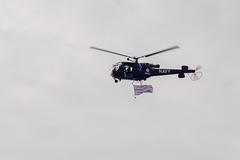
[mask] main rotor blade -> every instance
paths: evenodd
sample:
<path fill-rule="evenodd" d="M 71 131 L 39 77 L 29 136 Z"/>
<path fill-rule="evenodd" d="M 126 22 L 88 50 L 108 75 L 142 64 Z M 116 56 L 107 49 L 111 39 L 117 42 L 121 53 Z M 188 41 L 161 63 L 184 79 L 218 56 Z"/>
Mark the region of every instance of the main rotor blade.
<path fill-rule="evenodd" d="M 107 50 L 96 47 L 92 47 L 94 46 L 90 47 L 90 49 L 93 49 L 101 51 L 106 52 L 117 55 L 129 58 L 133 58 L 133 57 L 119 53 Z"/>
<path fill-rule="evenodd" d="M 175 49 L 179 48 L 179 46 L 175 46 L 168 48 L 160 51 L 149 54 L 139 57 L 139 58 L 143 58 L 148 57 L 161 53 Z"/>

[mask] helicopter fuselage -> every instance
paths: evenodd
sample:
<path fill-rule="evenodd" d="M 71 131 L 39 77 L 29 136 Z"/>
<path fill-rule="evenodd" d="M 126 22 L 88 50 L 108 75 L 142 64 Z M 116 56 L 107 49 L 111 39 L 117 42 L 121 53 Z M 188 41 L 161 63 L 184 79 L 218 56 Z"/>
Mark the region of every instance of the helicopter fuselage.
<path fill-rule="evenodd" d="M 181 69 L 168 69 L 160 68 L 160 65 L 157 64 L 157 65 L 146 63 L 126 62 L 119 62 L 113 66 L 113 68 L 111 72 L 111 76 L 114 78 L 115 82 L 117 82 L 123 80 L 129 80 L 140 81 L 145 80 L 153 76 L 159 76 L 168 75 L 177 74 L 179 78 L 183 78 L 185 77 L 185 73 L 194 73 L 195 71 L 196 70 L 188 69 L 188 66 L 182 66 Z"/>
<path fill-rule="evenodd" d="M 191 75 L 188 76 L 193 80 L 198 80 L 202 75 L 202 73 L 198 71 L 201 67 L 197 67 L 195 70 L 191 69 L 188 69 L 188 66 L 184 65 L 179 69 L 168 69 L 160 68 L 160 65 L 156 65 L 147 63 L 138 63 L 139 58 L 140 59 L 145 58 L 169 51 L 179 48 L 179 46 L 174 46 L 155 52 L 141 56 L 135 57 L 136 56 L 131 56 L 124 54 L 92 46 L 91 49 L 93 49 L 104 52 L 124 57 L 127 57 L 127 60 L 131 62 L 120 62 L 114 65 L 113 64 L 113 68 L 111 72 L 111 76 L 114 78 L 115 82 L 117 82 L 123 80 L 128 80 L 141 81 L 151 77 L 154 76 L 172 75 L 174 74 L 178 75 L 178 78 L 184 78 L 186 72 L 186 74 L 191 73 L 195 73 Z"/>

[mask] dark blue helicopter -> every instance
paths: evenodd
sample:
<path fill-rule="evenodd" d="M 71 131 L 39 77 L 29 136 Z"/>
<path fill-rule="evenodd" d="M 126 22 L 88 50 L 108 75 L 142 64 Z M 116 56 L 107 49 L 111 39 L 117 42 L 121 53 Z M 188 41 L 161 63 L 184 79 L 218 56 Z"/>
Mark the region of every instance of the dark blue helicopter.
<path fill-rule="evenodd" d="M 134 57 L 119 53 L 103 49 L 96 47 L 91 47 L 89 48 L 93 49 L 121 56 L 126 57 L 129 62 L 119 62 L 113 65 L 112 72 L 111 70 L 111 75 L 114 79 L 116 83 L 122 80 L 126 80 L 141 81 L 154 76 L 158 76 L 171 75 L 175 74 L 178 75 L 178 78 L 185 78 L 185 74 L 189 74 L 191 73 L 193 74 L 189 76 L 192 80 L 196 80 L 200 78 L 202 74 L 202 73 L 197 71 L 200 69 L 200 66 L 195 69 L 189 69 L 189 67 L 185 65 L 182 66 L 181 69 L 168 69 L 160 68 L 159 64 L 139 63 L 138 62 L 139 59 L 148 57 L 161 53 L 175 49 L 179 48 L 178 46 L 174 46 L 157 52 L 138 57 Z"/>

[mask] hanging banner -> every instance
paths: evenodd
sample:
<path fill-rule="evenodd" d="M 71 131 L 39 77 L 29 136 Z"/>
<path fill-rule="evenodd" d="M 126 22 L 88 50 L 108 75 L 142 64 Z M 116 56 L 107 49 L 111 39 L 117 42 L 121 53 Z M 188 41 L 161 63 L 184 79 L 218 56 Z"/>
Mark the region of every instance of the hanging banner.
<path fill-rule="evenodd" d="M 153 89 L 152 85 L 133 85 L 134 89 L 134 92 L 135 96 L 145 93 L 153 93 Z"/>

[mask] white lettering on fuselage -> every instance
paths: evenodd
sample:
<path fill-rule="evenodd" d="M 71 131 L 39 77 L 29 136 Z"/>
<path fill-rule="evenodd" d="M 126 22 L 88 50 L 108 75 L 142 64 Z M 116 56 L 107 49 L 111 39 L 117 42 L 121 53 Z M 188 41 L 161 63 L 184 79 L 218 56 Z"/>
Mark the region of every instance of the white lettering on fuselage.
<path fill-rule="evenodd" d="M 164 73 L 165 74 L 170 73 L 170 69 L 159 69 L 159 73 Z"/>

